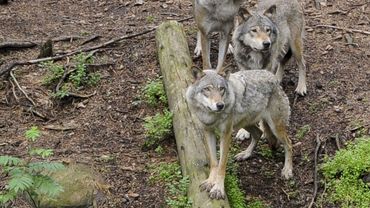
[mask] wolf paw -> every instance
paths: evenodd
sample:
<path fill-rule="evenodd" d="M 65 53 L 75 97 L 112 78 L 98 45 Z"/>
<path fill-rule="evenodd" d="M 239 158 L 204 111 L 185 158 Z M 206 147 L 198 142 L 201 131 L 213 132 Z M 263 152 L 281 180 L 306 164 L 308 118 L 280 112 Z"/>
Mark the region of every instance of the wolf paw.
<path fill-rule="evenodd" d="M 296 93 L 302 96 L 305 96 L 307 93 L 307 88 L 305 84 L 300 85 L 299 83 L 295 91 Z"/>
<path fill-rule="evenodd" d="M 234 159 L 237 161 L 242 161 L 247 159 L 253 154 L 249 151 L 245 151 L 247 150 L 243 151 L 239 153 L 236 155 L 235 155 Z"/>
<path fill-rule="evenodd" d="M 194 50 L 194 57 L 199 57 L 201 54 L 202 49 L 200 45 L 199 47 L 198 44 Z"/>
<path fill-rule="evenodd" d="M 209 195 L 211 199 L 225 199 L 225 193 L 223 185 L 215 184 L 211 190 L 210 189 Z"/>
<path fill-rule="evenodd" d="M 201 186 L 199 186 L 201 191 L 205 191 L 209 192 L 213 187 L 214 186 L 214 182 L 208 179 L 204 181 L 199 185 Z"/>
<path fill-rule="evenodd" d="M 237 133 L 235 138 L 239 141 L 243 141 L 243 140 L 251 138 L 250 137 L 250 133 L 244 129 L 242 129 L 244 128 L 240 129 Z"/>
<path fill-rule="evenodd" d="M 234 54 L 234 48 L 230 43 L 227 51 L 227 54 Z"/>
<path fill-rule="evenodd" d="M 286 179 L 288 180 L 289 179 L 293 177 L 292 169 L 290 168 L 285 168 L 285 166 L 282 170 L 282 176 Z"/>

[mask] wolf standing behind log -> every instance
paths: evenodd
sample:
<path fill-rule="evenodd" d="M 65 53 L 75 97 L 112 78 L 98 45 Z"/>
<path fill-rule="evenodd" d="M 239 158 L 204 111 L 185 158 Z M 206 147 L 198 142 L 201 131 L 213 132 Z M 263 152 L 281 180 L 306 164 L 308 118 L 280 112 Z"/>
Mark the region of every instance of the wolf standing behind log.
<path fill-rule="evenodd" d="M 231 141 L 231 136 L 233 129 L 246 128 L 252 135 L 252 139 L 251 143 L 247 149 L 235 156 L 237 160 L 243 160 L 248 158 L 256 145 L 256 140 L 260 138 L 263 132 L 255 125 L 261 121 L 262 128 L 267 139 L 272 146 L 276 147 L 278 140 L 283 144 L 285 152 L 285 162 L 282 171 L 282 175 L 287 179 L 292 178 L 292 146 L 286 130 L 290 114 L 289 102 L 278 81 L 273 74 L 265 70 L 245 70 L 230 74 L 231 68 L 224 69 L 218 72 L 214 70 L 202 70 L 194 68 L 193 71 L 194 81 L 188 88 L 186 94 L 186 99 L 191 113 L 197 117 L 206 136 L 206 148 L 209 159 L 210 173 L 208 179 L 201 184 L 200 188 L 209 192 L 210 198 L 221 199 L 225 197 L 224 183 L 227 159 Z M 220 161 L 217 160 L 216 139 L 216 133 L 218 129 L 220 132 Z"/>
<path fill-rule="evenodd" d="M 295 92 L 303 96 L 307 93 L 306 82 L 306 68 L 303 53 L 304 18 L 301 6 L 296 0 L 259 0 L 257 10 L 248 14 L 243 23 L 238 26 L 235 31 L 233 36 L 234 52 L 234 56 L 240 70 L 259 68 L 266 69 L 276 74 L 277 78 L 281 82 L 283 75 L 284 65 L 290 58 L 293 55 L 298 65 L 299 73 L 298 85 Z"/>
<path fill-rule="evenodd" d="M 230 42 L 230 37 L 229 37 L 234 26 L 234 18 L 238 12 L 241 4 L 242 0 L 193 0 L 193 9 L 194 13 L 195 21 L 199 30 L 197 36 L 197 45 L 194 52 L 198 57 L 202 51 L 202 55 L 203 69 L 211 69 L 210 54 L 210 46 L 211 42 L 209 37 L 212 32 L 219 32 L 220 36 L 219 45 L 218 57 L 218 61 L 216 69 L 217 71 L 221 69 L 223 65 L 224 61 L 226 57 L 226 53 Z"/>

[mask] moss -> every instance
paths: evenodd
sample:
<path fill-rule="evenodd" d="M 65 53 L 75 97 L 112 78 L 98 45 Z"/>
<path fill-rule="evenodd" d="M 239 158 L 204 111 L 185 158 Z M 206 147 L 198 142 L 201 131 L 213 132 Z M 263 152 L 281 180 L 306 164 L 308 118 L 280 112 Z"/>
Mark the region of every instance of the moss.
<path fill-rule="evenodd" d="M 356 142 L 350 144 L 344 149 L 338 151 L 332 159 L 326 158 L 326 162 L 322 166 L 322 171 L 326 181 L 328 189 L 328 201 L 331 202 L 340 204 L 340 207 L 347 208 L 353 207 L 360 208 L 366 208 L 370 207 L 370 186 L 363 181 L 362 177 L 370 172 L 370 137 L 356 139 Z"/>

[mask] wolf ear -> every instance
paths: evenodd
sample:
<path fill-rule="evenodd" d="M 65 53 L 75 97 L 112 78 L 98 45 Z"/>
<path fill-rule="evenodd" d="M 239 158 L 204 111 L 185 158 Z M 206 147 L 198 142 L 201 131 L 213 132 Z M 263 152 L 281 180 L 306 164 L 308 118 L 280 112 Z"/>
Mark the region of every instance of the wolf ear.
<path fill-rule="evenodd" d="M 242 22 L 245 22 L 251 14 L 251 12 L 247 9 L 240 7 L 239 12 L 238 10 L 238 15 L 242 20 Z"/>
<path fill-rule="evenodd" d="M 276 5 L 272 5 L 271 7 L 264 12 L 264 15 L 270 18 L 273 18 L 271 17 L 275 16 L 276 12 Z"/>
<path fill-rule="evenodd" d="M 205 74 L 202 69 L 198 68 L 197 66 L 193 65 L 191 71 L 192 71 L 193 81 L 200 80 L 198 79 L 202 78 Z"/>
<path fill-rule="evenodd" d="M 226 66 L 219 71 L 218 70 L 218 74 L 228 80 L 233 68 L 231 64 L 230 64 Z"/>

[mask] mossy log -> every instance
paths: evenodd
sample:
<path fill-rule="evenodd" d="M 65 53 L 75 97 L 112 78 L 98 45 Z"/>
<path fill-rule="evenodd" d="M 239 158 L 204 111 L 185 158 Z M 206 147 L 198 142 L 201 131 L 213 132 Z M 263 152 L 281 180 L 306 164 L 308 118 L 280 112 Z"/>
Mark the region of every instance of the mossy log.
<path fill-rule="evenodd" d="M 190 56 L 189 50 L 185 33 L 181 24 L 175 21 L 169 21 L 163 23 L 157 28 L 156 37 L 157 50 L 159 61 L 170 109 L 173 114 L 173 124 L 178 152 L 178 154 L 182 169 L 184 175 L 190 177 L 190 185 L 188 191 L 188 197 L 192 200 L 194 208 L 229 208 L 228 200 L 211 200 L 205 191 L 201 192 L 199 188 L 200 183 L 207 179 L 209 172 L 208 161 L 204 144 L 204 135 L 197 123 L 197 119 L 190 112 L 185 97 L 186 90 L 192 79 L 191 74 L 192 60 Z"/>

